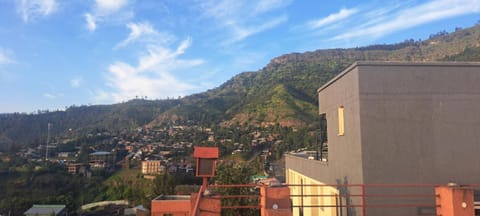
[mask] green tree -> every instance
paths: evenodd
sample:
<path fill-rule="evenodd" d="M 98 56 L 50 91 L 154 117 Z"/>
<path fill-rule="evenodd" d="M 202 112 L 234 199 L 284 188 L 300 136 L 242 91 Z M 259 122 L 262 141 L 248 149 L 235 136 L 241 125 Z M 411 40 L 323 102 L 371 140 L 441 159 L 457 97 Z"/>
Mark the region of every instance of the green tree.
<path fill-rule="evenodd" d="M 249 184 L 251 181 L 251 176 L 255 174 L 255 170 L 251 167 L 249 163 L 240 163 L 226 162 L 219 165 L 216 170 L 215 180 L 215 184 L 223 185 L 238 184 Z M 216 192 L 222 195 L 250 195 L 260 193 L 256 190 L 254 191 L 249 187 L 234 187 L 232 188 L 219 188 Z M 238 199 L 222 199 L 222 206 L 238 206 L 257 205 L 259 204 L 259 200 L 255 198 L 242 198 Z M 232 216 L 235 215 L 259 215 L 258 209 L 222 209 L 222 215 Z"/>
<path fill-rule="evenodd" d="M 154 179 L 154 183 L 153 190 L 154 194 L 157 195 L 163 194 L 165 195 L 174 194 L 176 185 L 174 177 L 167 172 L 168 173 L 162 174 L 164 175 L 159 175 Z"/>

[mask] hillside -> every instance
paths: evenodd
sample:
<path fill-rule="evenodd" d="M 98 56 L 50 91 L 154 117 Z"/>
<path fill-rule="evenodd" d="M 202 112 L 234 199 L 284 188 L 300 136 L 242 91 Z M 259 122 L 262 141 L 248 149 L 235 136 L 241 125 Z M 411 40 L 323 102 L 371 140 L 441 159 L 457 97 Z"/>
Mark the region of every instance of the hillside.
<path fill-rule="evenodd" d="M 316 118 L 317 106 L 316 89 L 336 75 L 353 62 L 359 60 L 390 61 L 480 61 L 480 24 L 470 28 L 459 29 L 451 33 L 441 32 L 433 35 L 428 39 L 420 41 L 406 40 L 401 43 L 385 45 L 375 45 L 356 48 L 319 50 L 310 52 L 286 54 L 273 59 L 268 65 L 256 72 L 246 72 L 238 74 L 220 86 L 205 92 L 173 100 L 134 100 L 119 104 L 71 107 L 64 111 L 44 112 L 37 114 L 0 114 L 0 151 L 17 148 L 23 145 L 43 142 L 46 138 L 48 121 L 54 125 L 52 132 L 53 136 L 67 136 L 104 130 L 113 131 L 142 126 L 155 127 L 167 121 L 190 120 L 206 125 L 217 124 L 264 125 L 279 124 L 284 126 L 307 127 L 314 127 Z"/>
<path fill-rule="evenodd" d="M 480 47 L 480 24 L 471 28 L 459 29 L 452 33 L 441 32 L 431 35 L 429 39 L 421 41 L 407 40 L 401 43 L 386 45 L 374 45 L 360 48 L 319 50 L 311 52 L 287 54 L 273 59 L 267 66 L 255 73 L 243 73 L 236 76 L 221 86 L 212 90 L 185 98 L 182 102 L 185 106 L 173 108 L 169 113 L 181 113 L 191 115 L 196 112 L 187 112 L 193 107 L 190 111 L 194 110 L 209 116 L 217 121 L 225 121 L 228 125 L 233 123 L 265 125 L 277 123 L 288 126 L 307 126 L 315 122 L 317 104 L 316 93 L 317 88 L 355 61 L 360 60 L 391 61 L 480 61 L 478 51 Z"/>

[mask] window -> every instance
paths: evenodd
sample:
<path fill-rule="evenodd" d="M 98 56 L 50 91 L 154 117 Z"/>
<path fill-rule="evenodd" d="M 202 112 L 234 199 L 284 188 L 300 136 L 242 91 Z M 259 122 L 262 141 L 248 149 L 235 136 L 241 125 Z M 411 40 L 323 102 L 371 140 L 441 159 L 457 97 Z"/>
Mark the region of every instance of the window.
<path fill-rule="evenodd" d="M 341 105 L 338 109 L 338 136 L 343 136 L 345 131 L 343 130 L 345 129 L 344 126 L 344 107 L 342 106 Z"/>
<path fill-rule="evenodd" d="M 201 158 L 197 160 L 199 160 L 198 166 L 197 170 L 198 169 L 197 175 L 200 176 L 209 176 L 209 177 L 213 176 L 215 159 L 205 158 Z"/>
<path fill-rule="evenodd" d="M 316 159 L 319 160 L 324 161 L 328 161 L 328 144 L 327 127 L 327 123 L 326 114 L 324 113 L 322 114 L 320 114 L 320 127 L 319 134 L 317 134 L 317 147 L 318 145 L 317 155 L 318 155 Z"/>

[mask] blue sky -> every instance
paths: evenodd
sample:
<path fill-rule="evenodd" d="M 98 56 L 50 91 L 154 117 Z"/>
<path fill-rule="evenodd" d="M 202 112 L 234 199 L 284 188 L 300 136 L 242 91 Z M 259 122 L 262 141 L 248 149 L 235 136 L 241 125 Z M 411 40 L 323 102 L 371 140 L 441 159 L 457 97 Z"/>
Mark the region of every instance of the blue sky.
<path fill-rule="evenodd" d="M 46 109 L 57 110 L 71 105 L 108 104 L 120 102 L 139 97 L 154 99 L 176 98 L 216 87 L 240 72 L 259 70 L 273 58 L 283 54 L 330 48 L 347 48 L 373 44 L 401 42 L 406 39 L 425 39 L 431 34 L 444 30 L 451 32 L 457 27 L 471 27 L 480 20 L 480 0 L 448 0 L 426 1 L 404 0 L 393 1 L 381 0 L 324 0 L 318 1 L 272 0 L 221 0 L 217 1 L 199 0 L 178 1 L 173 0 L 0 0 L 0 113 L 11 112 L 29 112 Z"/>

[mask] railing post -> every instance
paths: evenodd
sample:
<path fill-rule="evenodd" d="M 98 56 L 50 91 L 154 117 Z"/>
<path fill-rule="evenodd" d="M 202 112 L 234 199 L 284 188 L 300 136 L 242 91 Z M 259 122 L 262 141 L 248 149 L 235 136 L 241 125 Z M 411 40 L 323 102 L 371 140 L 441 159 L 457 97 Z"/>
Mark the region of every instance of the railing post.
<path fill-rule="evenodd" d="M 362 193 L 362 215 L 365 216 L 366 216 L 366 191 L 365 184 L 363 184 L 361 185 Z"/>
<path fill-rule="evenodd" d="M 267 196 L 266 185 L 261 185 L 260 190 L 260 208 L 261 216 L 266 216 L 266 204 Z"/>

